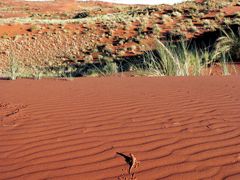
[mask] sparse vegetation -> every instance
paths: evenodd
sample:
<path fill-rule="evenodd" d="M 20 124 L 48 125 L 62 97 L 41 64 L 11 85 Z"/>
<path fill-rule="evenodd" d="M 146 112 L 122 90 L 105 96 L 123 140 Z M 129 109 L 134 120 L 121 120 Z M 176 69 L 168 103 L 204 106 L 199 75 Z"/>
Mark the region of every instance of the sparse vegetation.
<path fill-rule="evenodd" d="M 218 30 L 226 26 L 238 25 L 240 20 L 238 11 L 230 14 L 220 10 L 224 7 L 227 8 L 233 6 L 238 8 L 238 1 L 233 1 L 229 2 L 208 0 L 201 3 L 190 1 L 178 4 L 173 7 L 167 6 L 120 6 L 112 9 L 111 12 L 105 12 L 103 7 L 82 8 L 72 12 L 62 13 L 64 12 L 44 12 L 32 11 L 28 8 L 28 16 L 19 17 L 1 18 L 0 25 L 9 26 L 20 26 L 21 34 L 5 32 L 1 34 L 2 39 L 0 53 L 1 62 L 4 68 L 1 72 L 6 71 L 8 61 L 5 49 L 11 48 L 18 63 L 24 65 L 17 69 L 19 77 L 32 77 L 39 79 L 46 76 L 61 77 L 83 76 L 89 74 L 108 75 L 119 71 L 119 61 L 130 56 L 136 56 L 148 51 L 147 58 L 152 59 L 157 55 L 158 59 L 161 59 L 161 75 L 195 75 L 199 74 L 199 69 L 203 68 L 207 68 L 216 61 L 226 64 L 232 59 L 239 59 L 239 34 L 234 33 L 227 34 L 223 33 L 224 36 L 218 39 L 213 58 L 213 52 L 207 49 L 197 49 L 188 45 L 179 43 L 181 41 L 187 42 L 194 38 L 198 38 L 206 32 Z M 178 67 L 178 73 L 172 57 L 166 56 L 166 52 L 171 52 L 172 55 L 178 53 L 182 57 L 174 57 L 179 60 Z M 156 62 L 150 61 L 152 67 L 157 65 Z M 159 39 L 157 45 L 153 43 L 155 39 Z M 157 49 L 155 53 L 148 53 L 155 49 Z M 8 12 L 10 10 L 5 7 L 4 11 Z M 8 69 L 7 72 L 13 72 Z M 151 47 L 147 46 L 151 43 Z"/>

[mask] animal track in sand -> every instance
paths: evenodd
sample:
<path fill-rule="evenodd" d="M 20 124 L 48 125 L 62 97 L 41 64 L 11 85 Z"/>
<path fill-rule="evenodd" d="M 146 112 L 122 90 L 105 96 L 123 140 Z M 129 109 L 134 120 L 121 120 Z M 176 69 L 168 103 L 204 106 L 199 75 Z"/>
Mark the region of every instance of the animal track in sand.
<path fill-rule="evenodd" d="M 19 120 L 20 115 L 20 111 L 25 108 L 27 107 L 24 105 L 15 105 L 8 103 L 0 103 L 0 127 L 7 127 L 16 126 L 16 122 L 18 118 Z"/>

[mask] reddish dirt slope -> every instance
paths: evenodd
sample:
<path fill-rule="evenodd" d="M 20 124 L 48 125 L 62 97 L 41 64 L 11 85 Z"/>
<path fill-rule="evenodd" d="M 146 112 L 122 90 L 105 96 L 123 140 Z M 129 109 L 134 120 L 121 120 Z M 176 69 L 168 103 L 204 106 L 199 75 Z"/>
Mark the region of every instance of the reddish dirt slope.
<path fill-rule="evenodd" d="M 158 178 L 181 179 L 200 179 L 204 178 L 217 179 L 240 179 L 240 116 L 239 111 L 240 99 L 239 95 L 240 87 L 240 79 L 237 75 L 229 77 L 165 78 L 91 78 L 77 79 L 73 81 L 57 80 L 44 80 L 36 81 L 32 80 L 0 81 L 0 123 L 0 179 L 14 178 L 19 179 L 45 179 L 49 178 L 64 179 L 114 179 L 127 177 L 127 166 L 122 157 L 118 156 L 115 152 L 133 153 L 140 162 L 140 166 L 134 169 L 135 175 L 138 179 L 154 179 Z"/>

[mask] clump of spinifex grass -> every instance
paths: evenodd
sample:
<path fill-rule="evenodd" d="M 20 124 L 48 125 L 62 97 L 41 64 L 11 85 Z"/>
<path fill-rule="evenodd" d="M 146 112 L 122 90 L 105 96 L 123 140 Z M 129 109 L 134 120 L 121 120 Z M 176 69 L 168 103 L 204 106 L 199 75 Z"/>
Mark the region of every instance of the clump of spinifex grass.
<path fill-rule="evenodd" d="M 91 64 L 93 65 L 89 68 L 88 68 L 86 72 L 83 72 L 83 76 L 90 76 L 94 77 L 99 76 L 108 76 L 118 73 L 118 67 L 116 63 L 115 62 L 107 61 L 101 62 L 101 60 L 99 65 L 97 65 Z"/>
<path fill-rule="evenodd" d="M 9 58 L 9 78 L 12 80 L 16 80 L 17 76 L 18 78 L 19 65 L 13 54 L 11 54 Z"/>
<path fill-rule="evenodd" d="M 240 28 L 238 28 L 237 32 L 234 32 L 229 26 L 226 30 L 222 30 L 222 33 L 223 35 L 217 39 L 217 41 L 215 45 L 214 58 L 219 60 L 221 64 L 223 71 L 224 75 L 228 75 L 230 74 L 229 72 L 228 65 L 232 64 L 231 65 L 233 70 L 234 69 L 236 73 L 236 70 L 233 62 L 235 61 L 239 61 L 240 59 Z"/>
<path fill-rule="evenodd" d="M 156 50 L 154 51 L 147 52 L 142 65 L 136 66 L 135 69 L 139 72 L 143 73 L 144 75 L 157 76 L 191 76 L 189 75 L 196 76 L 201 75 L 202 68 L 206 67 L 213 62 L 211 53 L 208 49 L 202 50 L 195 47 L 196 46 L 192 47 L 185 42 L 186 41 L 174 42 L 172 41 L 164 43 L 156 39 Z"/>
<path fill-rule="evenodd" d="M 240 60 L 240 28 L 238 28 L 237 32 L 234 32 L 231 28 L 227 28 L 227 30 L 222 30 L 223 35 L 220 37 L 218 39 L 215 47 L 216 47 L 215 53 L 215 57 L 222 58 L 220 57 L 225 56 L 229 59 L 231 59 Z"/>

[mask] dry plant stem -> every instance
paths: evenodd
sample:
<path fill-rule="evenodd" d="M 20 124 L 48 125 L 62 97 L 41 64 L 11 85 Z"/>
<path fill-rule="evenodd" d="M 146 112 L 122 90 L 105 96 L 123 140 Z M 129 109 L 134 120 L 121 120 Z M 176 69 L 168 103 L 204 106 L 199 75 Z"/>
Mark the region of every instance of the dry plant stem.
<path fill-rule="evenodd" d="M 139 163 L 134 155 L 130 153 L 131 163 L 129 169 L 129 174 L 131 174 L 134 167 L 135 169 L 139 164 Z"/>
<path fill-rule="evenodd" d="M 178 60 L 174 60 L 176 59 L 171 55 L 173 54 L 169 51 L 168 47 L 167 49 L 166 47 L 161 41 L 157 41 L 157 42 L 161 47 L 165 49 L 165 50 L 172 59 L 177 65 L 180 70 L 180 65 Z"/>
<path fill-rule="evenodd" d="M 125 160 L 126 162 L 129 166 L 128 174 L 132 174 L 132 170 L 138 166 L 139 164 L 139 163 L 136 158 L 131 152 L 129 156 L 128 156 L 122 153 L 117 152 L 118 155 L 122 156 Z"/>

